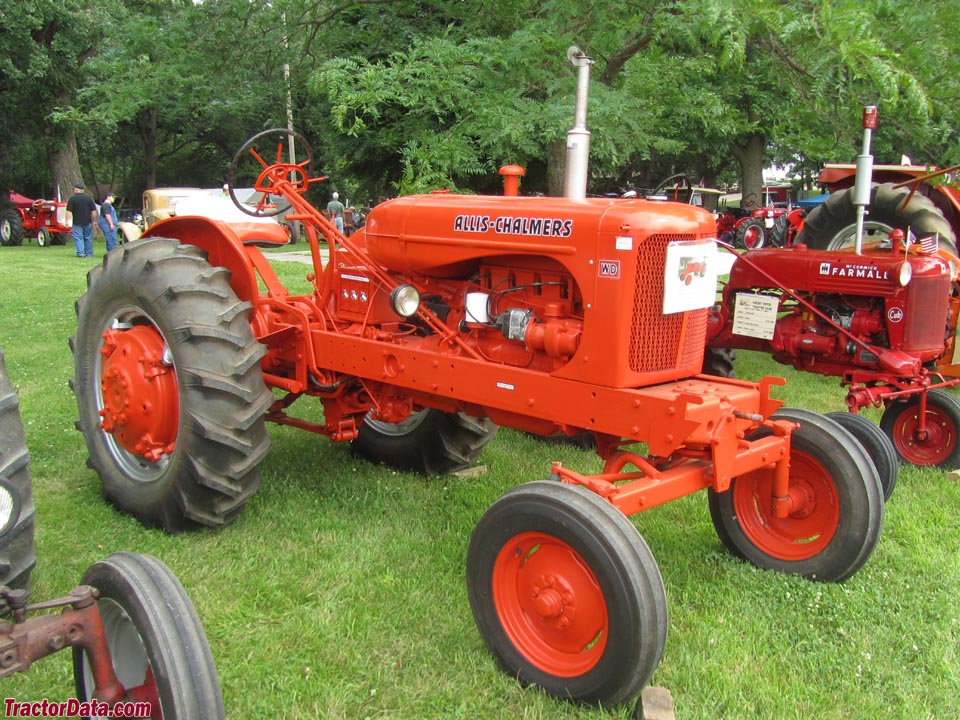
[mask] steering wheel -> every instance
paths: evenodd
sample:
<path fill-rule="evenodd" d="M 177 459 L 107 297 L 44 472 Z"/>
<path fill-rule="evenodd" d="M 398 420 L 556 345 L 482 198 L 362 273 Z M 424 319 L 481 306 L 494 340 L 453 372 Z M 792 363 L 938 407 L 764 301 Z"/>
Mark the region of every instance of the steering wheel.
<path fill-rule="evenodd" d="M 676 200 L 681 189 L 691 189 L 692 185 L 688 177 L 684 173 L 680 173 L 668 177 L 656 186 L 651 195 L 659 195 L 670 186 L 674 193 L 673 199 Z"/>
<path fill-rule="evenodd" d="M 284 197 L 279 187 L 303 195 L 311 183 L 325 180 L 325 176 L 311 177 L 313 166 L 313 155 L 311 147 L 300 133 L 282 128 L 272 128 L 253 135 L 236 153 L 228 171 L 227 183 L 231 199 L 238 208 L 245 213 L 257 217 L 273 217 L 284 213 L 290 206 L 289 202 L 278 203 L 275 207 L 267 207 L 271 195 Z M 241 202 L 235 194 L 236 179 L 252 177 L 256 172 L 256 178 L 253 182 L 253 189 L 262 194 L 261 199 L 253 209 Z M 306 160 L 297 163 L 287 156 L 290 138 L 294 139 L 301 151 L 306 152 Z M 276 151 L 271 163 L 268 156 L 258 151 L 257 146 L 269 150 L 276 142 Z"/>
<path fill-rule="evenodd" d="M 741 207 L 745 209 L 753 209 L 759 207 L 759 205 L 757 202 L 755 193 L 750 193 L 745 201 L 741 201 Z"/>

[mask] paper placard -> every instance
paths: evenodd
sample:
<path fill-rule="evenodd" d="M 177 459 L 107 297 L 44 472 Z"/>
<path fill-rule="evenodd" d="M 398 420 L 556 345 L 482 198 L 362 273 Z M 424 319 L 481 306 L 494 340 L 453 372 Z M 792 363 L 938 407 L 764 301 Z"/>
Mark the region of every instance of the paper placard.
<path fill-rule="evenodd" d="M 717 282 L 717 246 L 713 241 L 704 243 L 684 242 L 672 242 L 667 245 L 664 282 L 663 315 L 712 307 L 716 300 Z"/>
<path fill-rule="evenodd" d="M 773 296 L 756 294 L 738 293 L 735 300 L 734 315 L 732 330 L 733 334 L 768 340 L 773 339 L 779 308 L 779 299 Z"/>

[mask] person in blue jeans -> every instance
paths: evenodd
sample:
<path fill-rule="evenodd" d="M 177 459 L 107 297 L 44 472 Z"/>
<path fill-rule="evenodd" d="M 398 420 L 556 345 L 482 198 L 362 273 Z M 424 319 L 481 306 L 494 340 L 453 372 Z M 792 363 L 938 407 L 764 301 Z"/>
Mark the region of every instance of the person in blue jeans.
<path fill-rule="evenodd" d="M 100 207 L 100 215 L 98 223 L 106 242 L 106 248 L 107 252 L 111 251 L 116 246 L 117 236 L 117 225 L 118 221 L 116 212 L 113 206 L 114 196 L 112 193 L 108 193 L 105 197 Z"/>
<path fill-rule="evenodd" d="M 66 208 L 68 219 L 72 219 L 72 232 L 77 257 L 93 257 L 93 223 L 97 221 L 98 214 L 97 207 L 92 197 L 85 193 L 83 184 L 78 182 L 74 187 L 74 193 L 68 200 Z"/>

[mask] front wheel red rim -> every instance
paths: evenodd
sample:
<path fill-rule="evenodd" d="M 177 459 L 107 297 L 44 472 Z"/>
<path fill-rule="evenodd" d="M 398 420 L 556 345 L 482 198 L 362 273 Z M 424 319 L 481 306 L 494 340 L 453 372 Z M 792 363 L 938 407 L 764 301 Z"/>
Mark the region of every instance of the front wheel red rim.
<path fill-rule="evenodd" d="M 892 428 L 892 438 L 895 448 L 902 458 L 913 465 L 926 466 L 937 465 L 952 455 L 957 444 L 957 429 L 951 417 L 940 408 L 928 402 L 924 422 L 924 430 L 920 432 L 920 411 L 919 404 L 912 404 L 901 412 L 896 418 Z"/>
<path fill-rule="evenodd" d="M 509 640 L 529 662 L 542 671 L 558 677 L 572 677 L 584 674 L 594 668 L 603 656 L 609 634 L 609 620 L 606 599 L 597 578 L 581 555 L 564 541 L 545 533 L 525 532 L 512 537 L 501 549 L 494 563 L 492 581 L 493 599 L 497 614 Z"/>
<path fill-rule="evenodd" d="M 772 511 L 773 470 L 763 470 L 738 477 L 731 490 L 733 505 L 740 527 L 754 545 L 763 552 L 780 560 L 793 562 L 811 559 L 823 551 L 833 539 L 840 521 L 840 501 L 836 487 L 827 471 L 811 458 L 795 450 L 791 453 L 790 482 L 789 493 L 794 506 L 787 518 L 777 518 Z"/>

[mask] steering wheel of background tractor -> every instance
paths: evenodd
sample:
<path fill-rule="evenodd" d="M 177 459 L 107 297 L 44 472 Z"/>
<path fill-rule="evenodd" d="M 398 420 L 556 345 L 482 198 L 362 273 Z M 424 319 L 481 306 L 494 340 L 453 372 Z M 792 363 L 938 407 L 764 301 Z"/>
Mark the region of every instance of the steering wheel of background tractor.
<path fill-rule="evenodd" d="M 750 193 L 746 199 L 741 201 L 741 208 L 746 209 L 753 209 L 759 207 L 756 197 L 756 193 Z"/>
<path fill-rule="evenodd" d="M 673 191 L 673 200 L 677 200 L 680 189 L 691 189 L 692 185 L 688 177 L 684 174 L 680 173 L 671 176 L 662 181 L 654 190 L 652 194 L 655 195 L 665 194 L 670 195 L 666 192 L 668 188 Z"/>
<path fill-rule="evenodd" d="M 282 198 L 282 194 L 278 189 L 281 182 L 301 196 L 307 191 L 310 183 L 325 180 L 323 176 L 311 178 L 313 162 L 312 149 L 303 136 L 295 131 L 279 128 L 273 128 L 255 134 L 237 152 L 230 166 L 227 179 L 230 197 L 236 206 L 245 213 L 257 217 L 273 217 L 286 212 L 290 206 L 289 202 L 281 201 L 274 206 L 271 202 L 271 196 Z M 245 187 L 250 185 L 263 196 L 254 209 L 240 201 L 234 191 L 238 184 Z M 297 151 L 306 153 L 306 159 L 298 163 L 289 157 L 289 141 L 291 136 L 295 142 Z M 273 146 L 277 147 L 272 158 L 269 153 Z"/>

